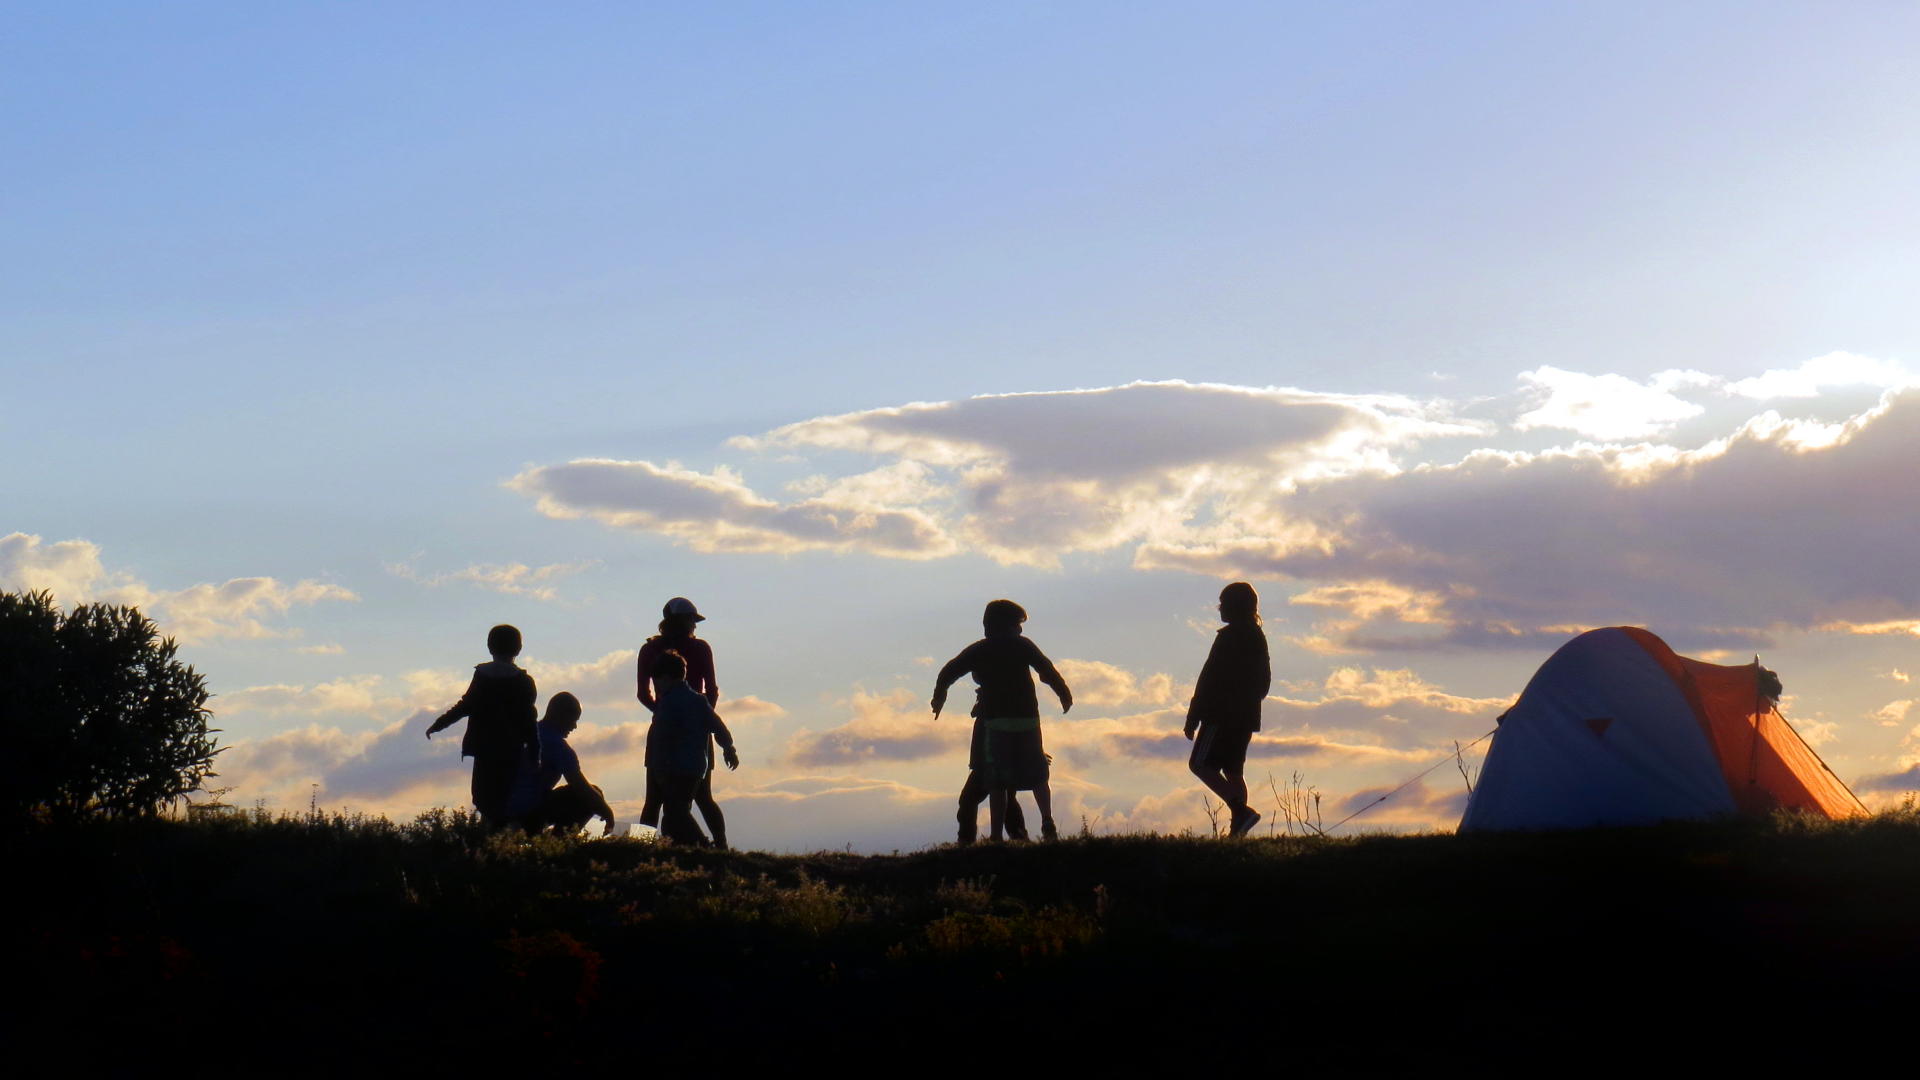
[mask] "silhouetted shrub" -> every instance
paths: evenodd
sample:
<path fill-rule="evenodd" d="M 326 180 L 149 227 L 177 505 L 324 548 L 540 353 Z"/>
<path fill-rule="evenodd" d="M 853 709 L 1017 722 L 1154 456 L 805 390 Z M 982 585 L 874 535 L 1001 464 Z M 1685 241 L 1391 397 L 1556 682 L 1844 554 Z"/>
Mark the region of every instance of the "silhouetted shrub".
<path fill-rule="evenodd" d="M 211 735 L 204 677 L 175 659 L 175 642 L 161 637 L 153 623 L 133 607 L 83 603 L 63 615 L 48 592 L 0 593 L 0 729 L 9 737 L 0 796 L 14 823 L 33 817 L 62 821 L 87 816 L 149 816 L 201 786 L 219 749 Z"/>

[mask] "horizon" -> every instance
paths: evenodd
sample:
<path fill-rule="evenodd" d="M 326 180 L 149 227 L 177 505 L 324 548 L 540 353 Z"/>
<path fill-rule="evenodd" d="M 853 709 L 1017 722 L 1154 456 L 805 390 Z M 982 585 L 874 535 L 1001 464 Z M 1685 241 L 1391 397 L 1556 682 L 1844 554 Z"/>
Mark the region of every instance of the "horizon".
<path fill-rule="evenodd" d="M 1920 789 L 1920 588 L 1911 539 L 1920 529 L 1920 328 L 1915 322 L 1920 82 L 1904 55 L 1920 10 L 1692 5 L 1459 5 L 963 6 L 654 11 L 587 3 L 554 13 L 274 9 L 217 3 L 162 13 L 127 4 L 22 14 L 6 50 L 7 247 L 0 588 L 140 606 L 209 680 L 228 802 L 411 815 L 468 801 L 457 743 L 419 733 L 458 697 L 494 623 L 517 624 L 542 702 L 564 689 L 585 706 L 575 748 L 626 824 L 639 809 L 643 722 L 632 665 L 669 596 L 697 603 L 743 766 L 715 781 L 738 848 L 905 850 L 947 841 L 966 762 L 965 682 L 936 722 L 926 707 L 938 665 L 978 636 L 982 605 L 1009 596 L 1075 692 L 1070 714 L 1041 698 L 1062 831 L 1207 831 L 1179 727 L 1229 580 L 1258 588 L 1275 674 L 1247 781 L 1317 788 L 1330 823 L 1481 736 L 1558 645 L 1593 626 L 1645 625 L 1683 655 L 1778 670 L 1786 718 L 1871 808 Z M 1450 830 L 1466 787 L 1446 766 L 1352 827 Z"/>

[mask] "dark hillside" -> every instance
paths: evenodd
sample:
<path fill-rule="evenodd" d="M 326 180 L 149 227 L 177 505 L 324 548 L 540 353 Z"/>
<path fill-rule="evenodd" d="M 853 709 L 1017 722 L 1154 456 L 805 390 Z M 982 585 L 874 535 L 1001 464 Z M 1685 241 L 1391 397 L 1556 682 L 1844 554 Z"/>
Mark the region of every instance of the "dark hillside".
<path fill-rule="evenodd" d="M 528 1059 L 629 1067 L 668 1063 L 730 1068 L 816 1064 L 864 1071 L 1045 1066 L 1197 1070 L 1212 1053 L 1263 1069 L 1481 1066 L 1548 1068 L 1690 1060 L 1779 1064 L 1845 1059 L 1905 1042 L 1920 965 L 1920 817 L 1908 811 L 1841 826 L 1794 821 L 1506 836 L 1224 841 L 1147 837 L 1087 838 L 1050 845 L 944 848 L 894 857 L 673 852 L 639 842 L 481 841 L 462 817 L 440 816 L 405 826 L 361 819 L 99 824 L 12 838 L 8 862 L 26 916 L 12 922 L 15 983 L 36 988 L 12 1019 L 39 1040 L 70 1033 L 81 1070 L 233 1063 L 270 1072 L 493 1064 Z"/>

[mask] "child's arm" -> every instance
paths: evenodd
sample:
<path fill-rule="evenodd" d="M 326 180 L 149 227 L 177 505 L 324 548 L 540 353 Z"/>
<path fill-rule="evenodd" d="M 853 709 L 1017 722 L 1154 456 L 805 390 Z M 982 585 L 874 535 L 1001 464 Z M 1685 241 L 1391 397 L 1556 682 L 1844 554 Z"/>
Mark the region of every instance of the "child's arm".
<path fill-rule="evenodd" d="M 1029 639 L 1022 639 L 1028 641 L 1031 651 L 1029 662 L 1040 678 L 1042 682 L 1054 690 L 1061 704 L 1063 713 L 1070 710 L 1072 702 L 1071 692 L 1067 684 L 1048 657 Z"/>
<path fill-rule="evenodd" d="M 472 700 L 478 685 L 479 676 L 476 674 L 463 695 L 452 707 L 432 722 L 426 732 L 426 737 L 430 740 L 433 734 L 470 715 L 472 711 Z"/>
<path fill-rule="evenodd" d="M 971 671 L 972 647 L 970 646 L 943 666 L 936 678 L 936 687 L 930 703 L 933 714 L 937 719 L 944 706 L 948 687 L 954 682 Z"/>
<path fill-rule="evenodd" d="M 723 748 L 724 762 L 730 770 L 738 770 L 739 760 L 733 737 L 721 718 L 708 705 L 706 713 L 709 733 L 715 737 Z"/>

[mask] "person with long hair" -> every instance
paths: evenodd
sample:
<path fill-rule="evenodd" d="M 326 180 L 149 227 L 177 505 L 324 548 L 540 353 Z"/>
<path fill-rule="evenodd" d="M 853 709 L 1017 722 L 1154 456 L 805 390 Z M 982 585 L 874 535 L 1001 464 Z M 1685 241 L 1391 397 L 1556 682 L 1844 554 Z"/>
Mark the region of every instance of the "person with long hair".
<path fill-rule="evenodd" d="M 1185 722 L 1184 735 L 1194 743 L 1189 761 L 1189 770 L 1226 804 L 1231 812 L 1229 837 L 1245 837 L 1262 816 L 1250 807 L 1243 769 L 1253 734 L 1261 728 L 1261 705 L 1271 686 L 1270 655 L 1258 612 L 1258 597 L 1250 583 L 1234 582 L 1222 589 L 1217 607 L 1222 622 L 1198 679 Z"/>
<path fill-rule="evenodd" d="M 711 645 L 695 636 L 696 624 L 705 620 L 691 601 L 683 597 L 673 597 L 663 607 L 657 635 L 648 639 L 640 649 L 637 667 L 637 698 L 651 714 L 658 706 L 652 679 L 654 663 L 665 651 L 677 652 L 686 665 L 685 682 L 694 692 L 705 698 L 710 707 L 718 705 L 719 695 Z M 725 818 L 712 793 L 713 747 L 710 738 L 707 744 L 708 766 L 695 785 L 692 798 L 705 822 L 714 847 L 728 847 Z M 644 825 L 657 828 L 665 789 L 660 786 L 649 755 L 645 797 L 639 820 Z"/>

